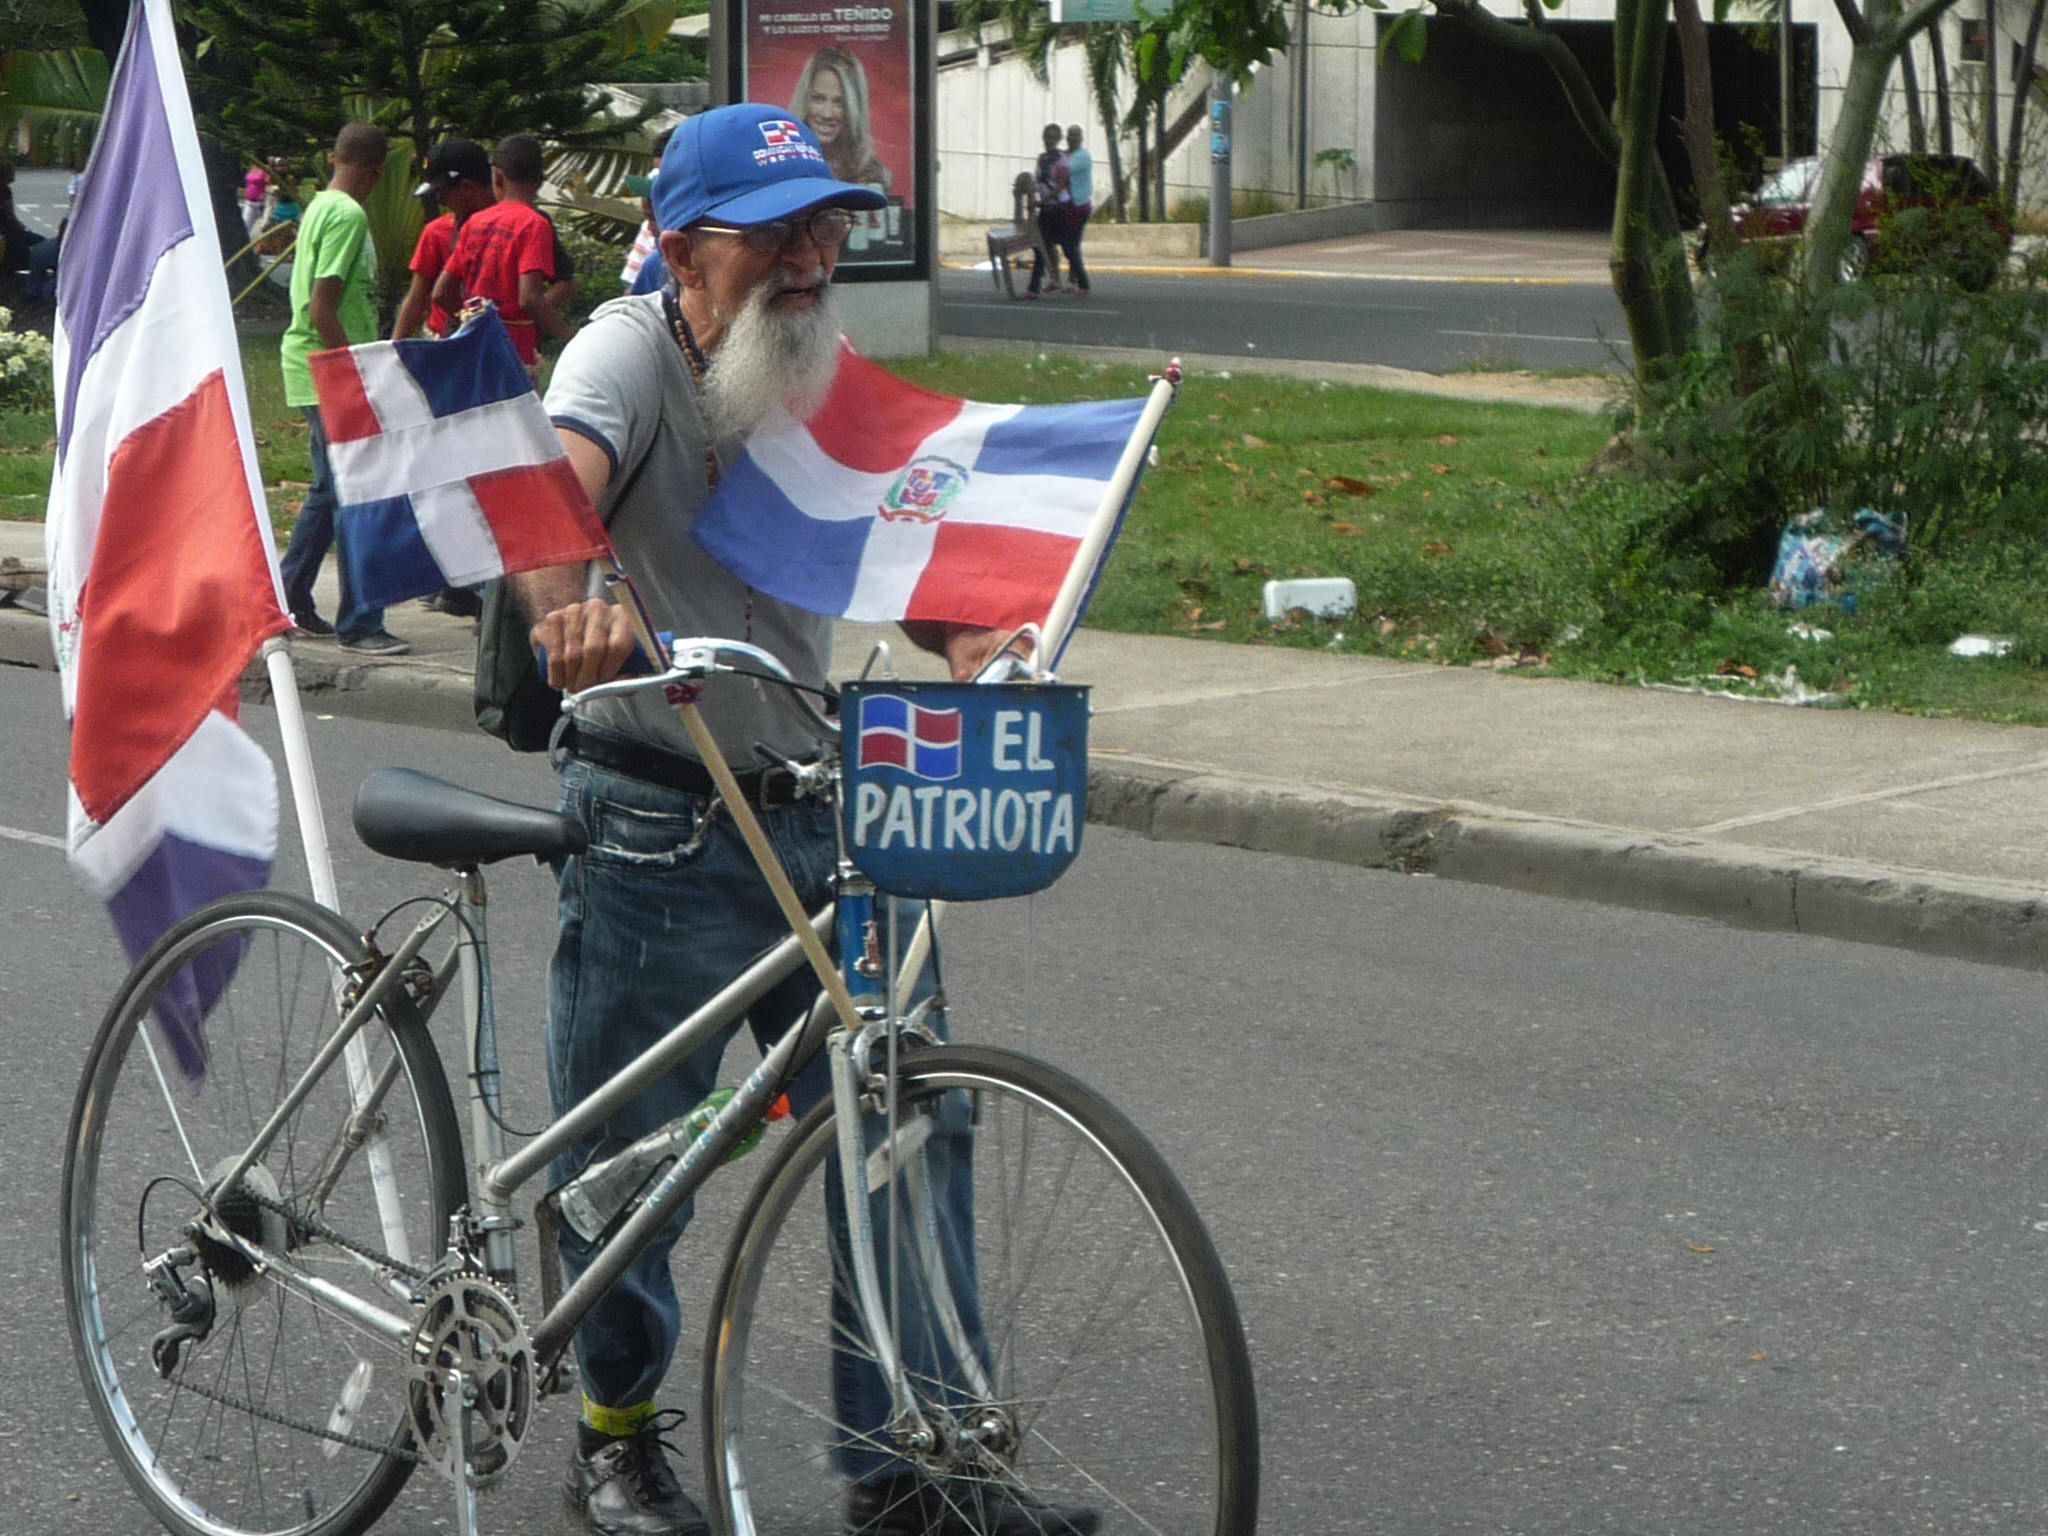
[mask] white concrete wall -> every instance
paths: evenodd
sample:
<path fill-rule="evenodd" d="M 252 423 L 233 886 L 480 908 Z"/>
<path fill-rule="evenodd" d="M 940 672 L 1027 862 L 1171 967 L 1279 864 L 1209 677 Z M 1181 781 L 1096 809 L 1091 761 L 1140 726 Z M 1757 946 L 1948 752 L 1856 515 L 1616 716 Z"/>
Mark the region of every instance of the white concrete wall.
<path fill-rule="evenodd" d="M 1086 89 L 1078 45 L 1055 49 L 1048 83 L 1040 84 L 1017 58 L 942 67 L 939 73 L 939 205 L 943 213 L 1001 223 L 1009 217 L 1009 181 L 1035 159 L 1043 124 L 1083 122 L 1097 163 L 1098 201 L 1109 176 L 1098 117 Z M 1308 33 L 1310 100 L 1308 139 L 1311 203 L 1331 198 L 1370 200 L 1375 192 L 1376 13 L 1361 8 L 1336 17 L 1311 10 Z M 1293 207 L 1296 188 L 1293 94 L 1297 53 L 1289 51 L 1257 75 L 1235 101 L 1234 186 L 1267 191 L 1285 208 Z M 1819 141 L 1824 147 L 1835 123 L 1850 59 L 1850 40 L 1827 0 L 1792 0 L 1794 21 L 1818 25 Z M 1964 0 L 1941 21 L 1951 67 L 1957 152 L 1978 157 L 1982 66 L 1960 64 L 1962 8 L 1982 6 L 1983 0 Z M 1209 196 L 1209 137 L 1204 123 L 1167 162 L 1168 204 Z M 1994 0 L 2000 96 L 2000 159 L 2011 105 L 2010 51 L 2024 34 L 2030 0 Z M 2038 93 L 2029 108 L 2029 144 L 2022 202 L 2048 205 L 2048 102 Z M 1902 149 L 1908 144 L 1903 95 L 1894 72 L 1878 147 Z M 1612 21 L 1614 0 L 1564 0 L 1553 14 L 1565 20 Z M 1339 181 L 1313 167 L 1316 151 L 1350 147 L 1357 171 Z M 1207 87 L 1206 72 L 1197 67 L 1175 94 L 1169 117 Z M 1931 63 L 1924 40 L 1916 44 L 1923 101 L 1932 128 Z M 1136 151 L 1134 135 L 1122 144 L 1127 161 Z"/>

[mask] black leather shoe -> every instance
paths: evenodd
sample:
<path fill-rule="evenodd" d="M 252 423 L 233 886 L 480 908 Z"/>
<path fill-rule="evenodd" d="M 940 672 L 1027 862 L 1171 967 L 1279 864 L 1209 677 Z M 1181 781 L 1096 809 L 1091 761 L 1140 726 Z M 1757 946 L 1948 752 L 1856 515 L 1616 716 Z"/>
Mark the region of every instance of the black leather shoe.
<path fill-rule="evenodd" d="M 708 1536 L 709 1526 L 697 1504 L 682 1490 L 668 1462 L 661 1434 L 682 1420 L 679 1411 L 657 1414 L 634 1435 L 607 1440 L 590 1453 L 575 1449 L 564 1485 L 564 1496 L 602 1536 Z"/>
<path fill-rule="evenodd" d="M 1101 1524 L 1101 1511 L 1086 1506 L 1046 1503 L 1023 1489 L 991 1481 L 965 1478 L 934 1479 L 918 1473 L 904 1473 L 873 1483 L 852 1485 L 845 1499 L 845 1529 L 852 1536 L 1093 1536 Z"/>

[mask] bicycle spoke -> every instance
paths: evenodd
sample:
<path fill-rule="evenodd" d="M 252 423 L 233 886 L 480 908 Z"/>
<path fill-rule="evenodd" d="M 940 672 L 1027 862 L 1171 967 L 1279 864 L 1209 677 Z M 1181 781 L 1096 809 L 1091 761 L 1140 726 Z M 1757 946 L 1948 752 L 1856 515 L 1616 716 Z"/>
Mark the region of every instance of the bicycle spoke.
<path fill-rule="evenodd" d="M 906 1058 L 907 1110 L 937 1113 L 946 1093 L 967 1088 L 977 1100 L 971 1156 L 960 1130 L 933 1134 L 919 1151 L 930 1167 L 921 1192 L 896 1205 L 896 1264 L 903 1382 L 939 1439 L 914 1460 L 870 1417 L 853 1427 L 833 1383 L 878 1351 L 844 1336 L 870 1326 L 851 1294 L 850 1263 L 840 1244 L 826 1241 L 816 1195 L 835 1130 L 821 1109 L 791 1138 L 757 1190 L 707 1328 L 706 1458 L 721 1528 L 793 1529 L 794 1512 L 817 1507 L 837 1480 L 897 1477 L 915 1465 L 934 1474 L 912 1494 L 925 1518 L 952 1517 L 972 1529 L 992 1503 L 1013 1509 L 1008 1494 L 1108 1516 L 1110 1530 L 1193 1536 L 1243 1536 L 1255 1510 L 1255 1431 L 1242 1370 L 1218 1377 L 1206 1331 L 1215 1321 L 1240 1362 L 1243 1346 L 1212 1254 L 1180 1195 L 1164 1217 L 1143 1190 L 1171 1184 L 1127 1125 L 1110 1129 L 1126 1144 L 1115 1151 L 1077 1115 L 1106 1115 L 1071 1081 L 1001 1052 L 936 1046 Z M 975 1392 L 966 1358 L 986 1362 L 992 1391 Z M 921 1235 L 927 1197 L 941 1228 L 936 1241 Z M 944 1321 L 941 1296 L 957 1300 L 958 1328 Z M 1146 1184 L 1119 1159 L 1145 1159 Z"/>

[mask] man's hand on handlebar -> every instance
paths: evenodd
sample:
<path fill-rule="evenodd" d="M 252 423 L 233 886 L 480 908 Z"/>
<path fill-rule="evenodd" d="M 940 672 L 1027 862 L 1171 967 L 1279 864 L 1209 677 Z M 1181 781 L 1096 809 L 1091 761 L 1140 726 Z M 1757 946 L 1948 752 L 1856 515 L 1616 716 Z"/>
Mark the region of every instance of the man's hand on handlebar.
<path fill-rule="evenodd" d="M 947 660 L 953 681 L 970 682 L 1016 638 L 1015 631 L 933 621 L 906 621 L 901 626 L 907 637 L 921 648 L 943 656 Z"/>
<path fill-rule="evenodd" d="M 618 676 L 635 650 L 635 640 L 625 608 L 600 597 L 554 608 L 533 625 L 529 636 L 537 652 L 545 656 L 548 685 L 564 692 L 577 692 Z"/>

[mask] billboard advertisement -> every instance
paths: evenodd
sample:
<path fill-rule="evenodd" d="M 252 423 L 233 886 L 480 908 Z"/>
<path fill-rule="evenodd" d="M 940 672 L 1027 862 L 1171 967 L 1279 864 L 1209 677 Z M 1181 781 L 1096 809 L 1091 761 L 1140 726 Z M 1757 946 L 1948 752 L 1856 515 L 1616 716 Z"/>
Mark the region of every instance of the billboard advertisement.
<path fill-rule="evenodd" d="M 836 5 L 813 0 L 743 0 L 739 71 L 744 100 L 787 106 L 791 116 L 811 127 L 837 179 L 878 188 L 889 199 L 887 208 L 860 214 L 840 258 L 840 275 L 904 275 L 922 266 L 916 246 L 919 184 L 916 11 L 911 0 L 872 0 Z"/>

